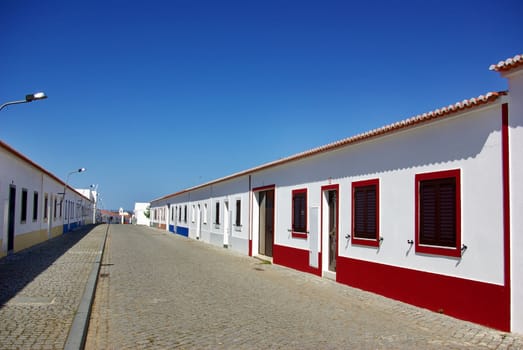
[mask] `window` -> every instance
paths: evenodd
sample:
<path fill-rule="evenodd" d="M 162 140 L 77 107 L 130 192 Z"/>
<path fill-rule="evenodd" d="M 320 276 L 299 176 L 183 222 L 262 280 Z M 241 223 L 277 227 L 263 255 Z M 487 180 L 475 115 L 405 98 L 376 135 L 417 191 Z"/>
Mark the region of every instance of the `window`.
<path fill-rule="evenodd" d="M 203 223 L 206 224 L 207 224 L 207 203 L 205 203 L 204 206 L 203 219 Z"/>
<path fill-rule="evenodd" d="M 196 213 L 195 205 L 192 205 L 191 218 L 191 220 L 194 224 L 195 220 L 195 211 Z"/>
<path fill-rule="evenodd" d="M 241 200 L 239 199 L 237 200 L 236 201 L 236 210 L 235 225 L 238 227 L 242 226 L 241 225 Z"/>
<path fill-rule="evenodd" d="M 220 206 L 219 202 L 216 202 L 215 205 L 215 224 L 218 225 L 220 224 Z"/>
<path fill-rule="evenodd" d="M 175 219 L 175 215 L 176 207 L 171 207 L 171 220 L 173 223 Z"/>
<path fill-rule="evenodd" d="M 44 195 L 44 199 L 43 218 L 45 220 L 47 220 L 48 216 L 48 195 L 46 192 Z"/>
<path fill-rule="evenodd" d="M 293 190 L 292 193 L 292 236 L 299 238 L 307 238 L 307 189 L 300 189 L 298 190 Z"/>
<path fill-rule="evenodd" d="M 57 216 L 57 209 L 58 203 L 56 197 L 54 200 L 54 212 L 53 214 L 55 220 Z"/>
<path fill-rule="evenodd" d="M 379 180 L 374 178 L 373 180 L 358 181 L 352 183 L 352 243 L 379 247 Z"/>
<path fill-rule="evenodd" d="M 38 217 L 38 192 L 35 191 L 33 194 L 33 217 L 32 215 L 33 221 L 37 221 Z"/>
<path fill-rule="evenodd" d="M 182 222 L 182 208 L 180 205 L 178 208 L 178 222 Z"/>
<path fill-rule="evenodd" d="M 185 205 L 184 208 L 184 222 L 187 223 L 187 205 Z"/>
<path fill-rule="evenodd" d="M 22 189 L 21 208 L 21 223 L 25 223 L 27 219 L 27 208 L 28 194 L 27 189 Z"/>
<path fill-rule="evenodd" d="M 416 186 L 416 216 L 415 220 L 416 230 L 416 252 L 431 254 L 460 257 L 461 255 L 461 212 L 460 189 L 460 170 L 450 170 L 438 172 L 421 174 L 417 174 L 415 178 Z"/>

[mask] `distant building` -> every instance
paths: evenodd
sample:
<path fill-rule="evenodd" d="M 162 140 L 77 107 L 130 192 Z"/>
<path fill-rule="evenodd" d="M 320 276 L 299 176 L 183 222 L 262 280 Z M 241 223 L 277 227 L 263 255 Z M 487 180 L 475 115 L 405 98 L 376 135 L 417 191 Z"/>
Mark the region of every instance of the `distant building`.
<path fill-rule="evenodd" d="M 76 191 L 82 194 L 88 198 L 89 198 L 92 204 L 93 222 L 94 223 L 100 223 L 101 221 L 101 215 L 100 211 L 97 207 L 98 196 L 98 192 L 92 188 L 88 188 L 90 189 L 76 189 Z"/>
<path fill-rule="evenodd" d="M 102 209 L 101 211 L 100 209 L 100 218 L 101 222 L 105 224 L 106 223 L 119 224 L 121 221 L 121 216 L 120 216 L 118 211 L 114 211 Z"/>
<path fill-rule="evenodd" d="M 138 225 L 144 225 L 149 226 L 150 224 L 150 220 L 145 214 L 149 207 L 149 203 L 135 203 L 133 218 L 132 219 L 132 223 Z"/>

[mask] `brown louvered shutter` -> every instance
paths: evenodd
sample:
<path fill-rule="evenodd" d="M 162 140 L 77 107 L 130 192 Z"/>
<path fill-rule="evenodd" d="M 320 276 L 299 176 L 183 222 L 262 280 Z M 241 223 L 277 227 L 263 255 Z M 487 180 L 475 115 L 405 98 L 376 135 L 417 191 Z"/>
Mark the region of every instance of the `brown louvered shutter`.
<path fill-rule="evenodd" d="M 376 230 L 377 209 L 376 188 L 375 184 L 369 186 L 365 186 L 354 188 L 354 233 L 357 238 L 362 238 L 375 239 L 377 235 Z"/>
<path fill-rule="evenodd" d="M 420 182 L 420 214 L 420 233 L 419 235 L 421 244 L 430 245 L 454 247 L 456 243 L 456 183 L 455 178 L 446 178 L 442 179 L 429 180 Z"/>

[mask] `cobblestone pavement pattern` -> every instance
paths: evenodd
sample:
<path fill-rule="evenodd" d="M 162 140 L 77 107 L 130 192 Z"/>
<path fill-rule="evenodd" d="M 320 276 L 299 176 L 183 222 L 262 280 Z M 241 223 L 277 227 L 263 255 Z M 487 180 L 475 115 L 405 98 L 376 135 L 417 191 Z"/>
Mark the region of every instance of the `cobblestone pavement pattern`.
<path fill-rule="evenodd" d="M 523 338 L 455 319 L 345 286 L 332 281 L 260 261 L 228 250 L 147 227 L 113 225 L 109 233 L 86 344 L 86 349 L 371 349 L 523 349 Z"/>
<path fill-rule="evenodd" d="M 82 297 L 88 277 L 105 235 L 105 226 L 89 227 L 63 235 L 18 253 L 0 259 L 0 349 L 63 349 L 72 323 Z"/>

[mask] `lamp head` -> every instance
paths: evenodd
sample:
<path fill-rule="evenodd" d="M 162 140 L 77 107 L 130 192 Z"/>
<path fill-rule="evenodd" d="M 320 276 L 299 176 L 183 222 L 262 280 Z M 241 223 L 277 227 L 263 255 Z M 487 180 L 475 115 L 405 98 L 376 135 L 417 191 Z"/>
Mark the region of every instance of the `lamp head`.
<path fill-rule="evenodd" d="M 85 168 L 81 168 L 79 169 L 78 170 L 79 173 L 86 171 L 86 169 Z"/>
<path fill-rule="evenodd" d="M 31 102 L 35 100 L 47 99 L 47 95 L 43 92 L 37 92 L 37 93 L 26 95 L 26 98 L 25 98 L 27 102 Z"/>

